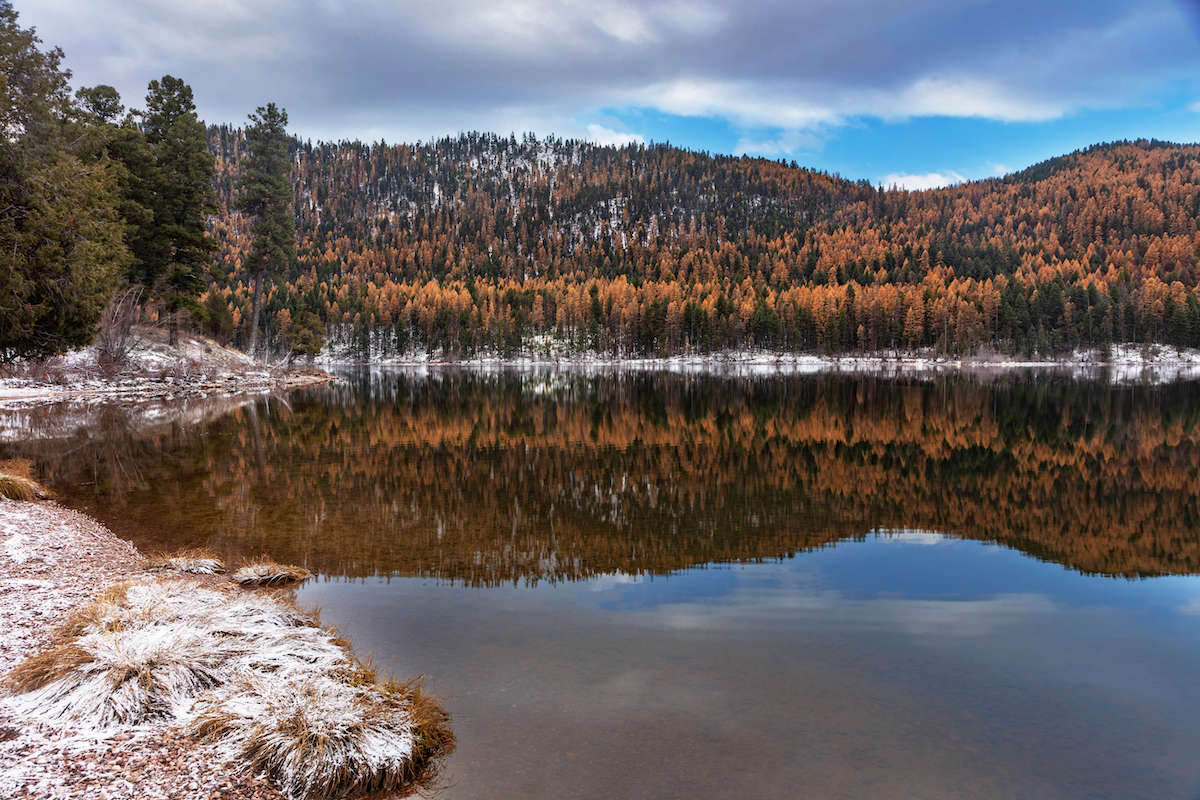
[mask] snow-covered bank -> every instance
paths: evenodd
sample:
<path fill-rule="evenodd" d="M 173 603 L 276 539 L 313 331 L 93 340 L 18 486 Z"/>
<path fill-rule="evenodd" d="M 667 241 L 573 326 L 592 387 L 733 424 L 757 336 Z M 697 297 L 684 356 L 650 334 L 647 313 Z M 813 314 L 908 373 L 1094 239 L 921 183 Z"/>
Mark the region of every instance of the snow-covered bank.
<path fill-rule="evenodd" d="M 0 663 L 10 695 L 0 702 L 0 797 L 239 798 L 321 797 L 407 785 L 436 751 L 430 745 L 450 746 L 449 733 L 427 727 L 445 723 L 438 710 L 407 687 L 377 682 L 338 639 L 282 595 L 242 589 L 223 576 L 182 576 L 148 572 L 138 551 L 92 519 L 53 504 L 0 500 L 0 620 L 7 635 L 0 638 Z"/>
<path fill-rule="evenodd" d="M 282 363 L 272 365 L 258 362 L 241 352 L 200 336 L 182 334 L 177 345 L 169 345 L 159 332 L 146 330 L 140 333 L 128 355 L 127 361 L 118 369 L 103 367 L 94 346 L 37 364 L 21 365 L 14 374 L 0 379 L 0 406 L 10 407 L 68 400 L 115 399 L 133 401 L 260 393 L 328 382 L 333 377 L 317 369 L 298 369 Z"/>
<path fill-rule="evenodd" d="M 883 351 L 859 354 L 827 355 L 746 350 L 664 357 L 620 357 L 591 352 L 577 354 L 536 352 L 510 357 L 488 354 L 467 358 L 448 358 L 439 353 L 416 352 L 390 356 L 374 353 L 370 359 L 353 358 L 347 351 L 329 351 L 316 362 L 326 368 L 342 368 L 354 366 L 429 367 L 455 366 L 476 369 L 492 369 L 649 370 L 698 373 L 712 372 L 754 375 L 783 374 L 813 374 L 825 372 L 919 375 L 959 372 L 986 373 L 1013 370 L 1051 370 L 1079 377 L 1103 378 L 1120 383 L 1139 381 L 1162 382 L 1200 378 L 1200 350 L 1154 345 L 1123 344 L 1106 350 L 1080 349 L 1062 357 L 1026 358 L 993 354 L 954 356 L 929 351 Z"/>
<path fill-rule="evenodd" d="M 278 798 L 282 796 L 264 780 L 211 774 L 215 753 L 195 746 L 179 733 L 156 724 L 123 731 L 101 732 L 62 728 L 33 721 L 9 708 L 0 707 L 0 796 L 16 798 L 131 798 L 208 797 L 214 789 L 231 798 Z M 6 635 L 0 638 L 0 670 L 5 674 L 19 662 L 48 646 L 55 628 L 107 586 L 140 573 L 140 557 L 136 550 L 90 518 L 50 503 L 24 503 L 0 500 L 0 615 Z"/>

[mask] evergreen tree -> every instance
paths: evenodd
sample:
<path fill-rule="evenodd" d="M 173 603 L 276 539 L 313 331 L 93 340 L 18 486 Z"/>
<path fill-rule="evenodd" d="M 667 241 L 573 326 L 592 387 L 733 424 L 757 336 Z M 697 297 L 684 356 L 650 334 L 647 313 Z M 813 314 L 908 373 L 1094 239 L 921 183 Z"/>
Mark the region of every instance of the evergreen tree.
<path fill-rule="evenodd" d="M 253 293 L 248 352 L 253 354 L 257 347 L 261 314 L 263 282 L 265 278 L 281 276 L 296 254 L 296 236 L 292 205 L 292 189 L 286 111 L 270 103 L 249 116 L 251 124 L 245 130 L 248 153 L 241 175 L 241 193 L 237 208 L 250 217 L 252 242 L 244 266 L 253 279 Z"/>
<path fill-rule="evenodd" d="M 107 162 L 86 147 L 88 137 L 67 137 L 64 132 L 83 115 L 68 93 L 69 72 L 61 68 L 62 51 L 56 49 L 42 50 L 34 30 L 20 28 L 16 11 L 7 0 L 0 0 L 0 126 L 6 132 L 0 139 L 0 285 L 0 358 L 41 357 L 90 343 L 119 273 L 130 258 L 122 240 L 123 227 L 115 209 L 116 185 Z"/>
<path fill-rule="evenodd" d="M 126 108 L 121 104 L 119 92 L 113 87 L 109 85 L 98 85 L 94 87 L 85 87 L 78 90 L 75 95 L 82 112 L 100 123 L 115 124 Z"/>
<path fill-rule="evenodd" d="M 111 86 L 100 85 L 77 90 L 76 96 L 84 116 L 90 123 L 95 134 L 97 152 L 108 159 L 116 182 L 118 193 L 117 211 L 125 225 L 125 241 L 132 257 L 124 276 L 127 283 L 148 289 L 154 285 L 156 276 L 156 251 L 159 234 L 155 228 L 156 189 L 159 184 L 154 155 L 144 134 L 137 124 L 136 112 L 126 113 L 118 92 Z"/>
<path fill-rule="evenodd" d="M 136 177 L 148 182 L 153 205 L 153 219 L 136 246 L 142 281 L 152 295 L 161 302 L 170 322 L 171 344 L 176 342 L 180 310 L 200 311 L 196 298 L 205 287 L 205 277 L 215 245 L 207 233 L 207 217 L 217 211 L 213 187 L 214 159 L 208 148 L 206 128 L 197 116 L 191 88 L 180 79 L 168 75 L 150 82 L 141 127 L 153 159 L 153 169 Z M 130 157 L 140 159 L 135 140 L 128 144 L 135 152 Z"/>

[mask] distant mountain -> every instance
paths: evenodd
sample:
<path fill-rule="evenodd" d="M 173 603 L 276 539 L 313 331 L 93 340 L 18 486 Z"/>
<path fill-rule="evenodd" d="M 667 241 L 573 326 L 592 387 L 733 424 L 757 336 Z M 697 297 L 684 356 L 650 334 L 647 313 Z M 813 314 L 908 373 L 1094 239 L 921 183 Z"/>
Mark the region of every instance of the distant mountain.
<path fill-rule="evenodd" d="M 470 133 L 421 145 L 294 142 L 299 258 L 270 296 L 270 333 L 283 336 L 294 319 L 314 312 L 341 343 L 377 354 L 422 349 L 449 355 L 516 351 L 553 340 L 562 348 L 645 355 L 744 347 L 823 351 L 930 347 L 959 352 L 982 348 L 1047 352 L 1123 340 L 1199 346 L 1200 146 L 1147 141 L 1106 143 L 1040 163 L 1012 175 L 920 192 L 893 190 L 766 159 L 710 155 L 664 145 L 608 147 L 578 141 Z M 222 212 L 212 223 L 226 280 L 214 285 L 210 307 L 229 304 L 236 336 L 246 317 L 249 297 L 239 265 L 247 243 L 244 220 L 230 211 L 244 142 L 236 128 L 209 129 Z"/>

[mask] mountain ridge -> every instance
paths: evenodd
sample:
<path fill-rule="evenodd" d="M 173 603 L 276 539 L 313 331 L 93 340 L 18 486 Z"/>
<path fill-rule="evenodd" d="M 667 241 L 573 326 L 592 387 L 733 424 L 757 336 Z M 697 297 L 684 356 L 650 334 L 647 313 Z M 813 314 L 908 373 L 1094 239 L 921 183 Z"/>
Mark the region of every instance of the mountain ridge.
<path fill-rule="evenodd" d="M 450 355 L 520 351 L 537 334 L 564 339 L 572 348 L 647 355 L 741 347 L 827 352 L 905 346 L 960 352 L 981 348 L 1046 352 L 1124 340 L 1194 346 L 1200 342 L 1197 254 L 1200 250 L 1200 146 L 1145 140 L 1106 142 L 1037 163 L 1010 175 L 920 191 L 890 189 L 768 159 L 717 155 L 657 144 L 616 147 L 558 138 L 470 133 L 415 145 L 292 142 L 299 257 L 271 294 L 268 335 L 282 341 L 299 315 L 318 319 L 332 337 L 385 352 L 417 347 Z M 221 213 L 213 221 L 221 280 L 210 291 L 210 305 L 229 308 L 236 337 L 245 316 L 244 221 L 232 211 L 243 144 L 237 128 L 209 127 Z"/>

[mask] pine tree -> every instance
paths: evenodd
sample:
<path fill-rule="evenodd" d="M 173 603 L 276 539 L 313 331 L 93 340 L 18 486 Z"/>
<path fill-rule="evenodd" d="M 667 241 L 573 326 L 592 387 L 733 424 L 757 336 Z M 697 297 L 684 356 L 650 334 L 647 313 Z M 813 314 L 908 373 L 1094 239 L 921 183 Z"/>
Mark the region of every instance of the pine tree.
<path fill-rule="evenodd" d="M 62 53 L 57 49 L 42 50 L 34 30 L 20 28 L 17 14 L 8 1 L 0 0 L 0 128 L 6 132 L 0 139 L 0 358 L 41 357 L 90 343 L 96 324 L 129 257 L 122 240 L 122 224 L 115 210 L 116 187 L 108 164 L 85 146 L 89 137 L 66 137 L 65 132 L 82 115 L 68 93 L 69 72 L 61 68 Z"/>
<path fill-rule="evenodd" d="M 144 134 L 137 124 L 136 112 L 126 113 L 116 89 L 106 84 L 78 89 L 75 95 L 84 117 L 91 126 L 97 155 L 107 158 L 115 178 L 118 192 L 117 210 L 125 226 L 125 241 L 132 257 L 124 277 L 127 283 L 147 289 L 154 285 L 156 274 L 156 253 L 158 235 L 155 228 L 156 189 L 159 183 L 154 155 Z"/>
<path fill-rule="evenodd" d="M 239 210 L 251 217 L 251 246 L 244 265 L 253 280 L 252 311 L 248 352 L 255 353 L 258 340 L 264 279 L 282 276 L 285 268 L 294 260 L 296 252 L 295 224 L 292 209 L 292 190 L 286 111 L 270 103 L 248 116 L 251 123 L 245 131 L 248 154 L 241 174 L 241 193 L 238 203 Z"/>
<path fill-rule="evenodd" d="M 155 298 L 161 301 L 170 321 L 170 337 L 172 345 L 177 341 L 178 320 L 181 309 L 199 312 L 197 297 L 205 287 L 205 277 L 215 245 L 207 233 L 207 217 L 217 211 L 213 187 L 214 159 L 208 149 L 206 128 L 197 116 L 191 88 L 180 79 L 168 75 L 150 82 L 141 127 L 153 158 L 153 170 L 142 177 L 151 183 L 153 198 L 153 220 L 138 246 L 143 282 Z"/>

